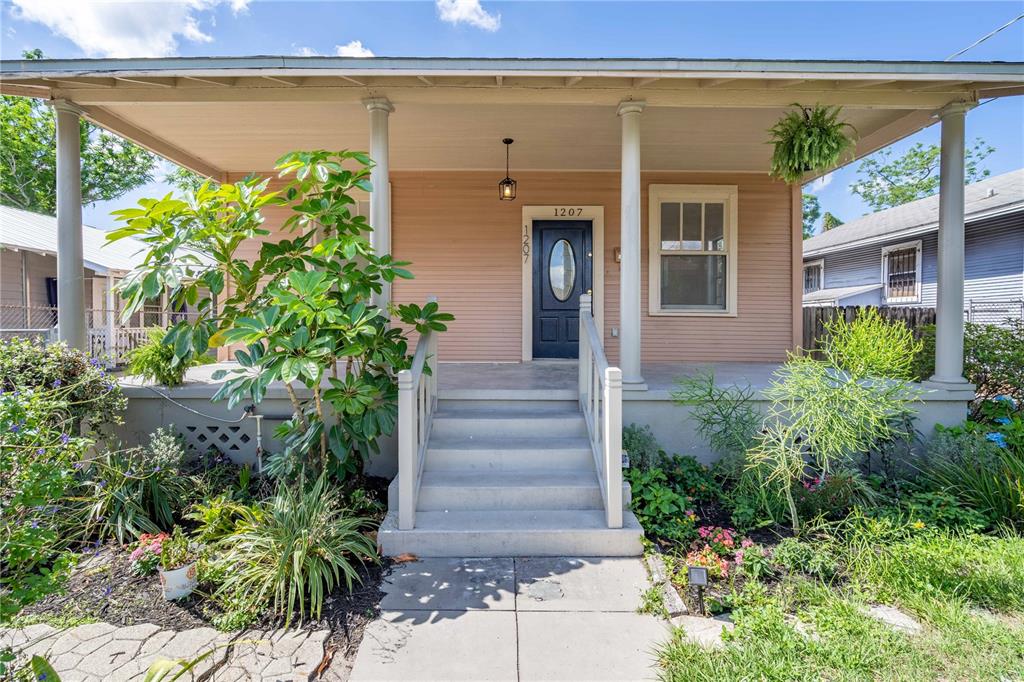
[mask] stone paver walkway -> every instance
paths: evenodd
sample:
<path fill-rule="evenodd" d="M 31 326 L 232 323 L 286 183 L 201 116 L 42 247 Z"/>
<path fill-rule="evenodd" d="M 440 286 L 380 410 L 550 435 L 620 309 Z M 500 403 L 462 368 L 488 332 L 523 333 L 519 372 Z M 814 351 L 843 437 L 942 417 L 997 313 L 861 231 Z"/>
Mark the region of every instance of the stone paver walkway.
<path fill-rule="evenodd" d="M 10 647 L 28 656 L 39 654 L 49 661 L 64 682 L 118 682 L 143 679 L 148 668 L 157 659 L 191 659 L 211 649 L 216 651 L 180 679 L 193 680 L 204 676 L 217 682 L 257 681 L 268 682 L 308 680 L 324 657 L 324 642 L 329 633 L 325 630 L 312 632 L 304 630 L 251 631 L 232 634 L 219 632 L 211 628 L 198 628 L 177 632 L 146 624 L 119 628 L 103 623 L 94 623 L 59 631 L 43 623 L 18 630 L 0 630 L 0 649 Z"/>
<path fill-rule="evenodd" d="M 352 682 L 432 680 L 560 680 L 643 680 L 657 678 L 655 648 L 668 638 L 667 624 L 653 616 L 636 614 L 641 594 L 651 586 L 641 559 L 506 558 L 502 559 L 424 559 L 395 567 L 383 586 L 382 617 L 367 626 L 351 675 Z"/>

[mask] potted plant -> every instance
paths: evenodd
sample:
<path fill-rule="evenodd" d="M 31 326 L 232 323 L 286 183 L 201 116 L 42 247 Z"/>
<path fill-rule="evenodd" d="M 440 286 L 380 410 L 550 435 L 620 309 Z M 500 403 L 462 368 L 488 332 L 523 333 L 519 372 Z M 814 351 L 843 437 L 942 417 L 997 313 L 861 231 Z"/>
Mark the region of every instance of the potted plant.
<path fill-rule="evenodd" d="M 180 599 L 189 596 L 196 586 L 197 582 L 196 558 L 191 549 L 189 540 L 177 525 L 169 538 L 163 541 L 160 556 L 160 569 L 159 574 L 164 598 L 168 600 Z"/>
<path fill-rule="evenodd" d="M 167 541 L 169 537 L 167 533 L 152 534 L 144 533 L 140 538 L 137 548 L 133 551 L 130 557 L 131 570 L 138 575 L 145 576 L 152 574 L 160 564 L 161 555 L 163 551 L 163 543 Z"/>
<path fill-rule="evenodd" d="M 852 155 L 856 130 L 851 124 L 838 120 L 842 108 L 817 105 L 810 107 L 793 104 L 799 109 L 789 112 L 770 129 L 771 142 L 775 147 L 771 163 L 771 174 L 789 183 L 799 183 L 806 172 L 831 168 L 838 164 L 844 155 Z"/>

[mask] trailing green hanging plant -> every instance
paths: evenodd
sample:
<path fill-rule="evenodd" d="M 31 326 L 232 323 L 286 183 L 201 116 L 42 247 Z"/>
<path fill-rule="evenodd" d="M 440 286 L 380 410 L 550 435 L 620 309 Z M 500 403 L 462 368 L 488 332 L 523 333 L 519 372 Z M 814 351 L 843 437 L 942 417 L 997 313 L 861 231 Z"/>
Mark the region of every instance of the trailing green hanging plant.
<path fill-rule="evenodd" d="M 842 108 L 819 105 L 810 108 L 794 103 L 798 110 L 789 112 L 769 130 L 774 151 L 771 163 L 771 174 L 789 183 L 798 183 L 808 171 L 830 168 L 836 165 L 844 155 L 852 156 L 857 131 L 851 124 L 838 120 Z"/>

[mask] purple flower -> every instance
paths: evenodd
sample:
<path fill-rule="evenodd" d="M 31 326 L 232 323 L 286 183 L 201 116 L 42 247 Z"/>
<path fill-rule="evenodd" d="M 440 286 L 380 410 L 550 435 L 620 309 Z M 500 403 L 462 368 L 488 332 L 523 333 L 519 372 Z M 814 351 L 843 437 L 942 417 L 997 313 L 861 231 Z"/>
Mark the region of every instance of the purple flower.
<path fill-rule="evenodd" d="M 34 519 L 31 523 L 31 528 L 34 529 L 38 529 L 39 527 L 39 521 Z"/>
<path fill-rule="evenodd" d="M 20 431 L 21 425 L 16 423 L 11 426 L 11 432 L 13 433 L 17 433 Z"/>
<path fill-rule="evenodd" d="M 73 466 L 75 470 L 80 470 L 84 465 L 84 463 L 79 461 L 80 462 L 75 462 Z"/>
<path fill-rule="evenodd" d="M 104 480 L 100 480 L 97 484 L 99 488 L 104 488 L 106 485 L 106 481 Z"/>
<path fill-rule="evenodd" d="M 107 585 L 109 586 L 105 586 L 103 592 L 104 596 L 109 596 L 112 592 L 112 586 Z"/>
<path fill-rule="evenodd" d="M 65 433 L 60 435 L 60 440 L 63 445 L 67 445 L 68 444 L 70 440 L 70 436 Z"/>
<path fill-rule="evenodd" d="M 59 388 L 62 384 L 62 380 L 58 378 L 58 379 L 54 380 L 53 384 L 52 385 L 53 388 Z"/>
<path fill-rule="evenodd" d="M 96 358 L 91 358 L 90 360 L 90 364 L 95 367 L 97 367 L 101 365 L 100 361 Z"/>
<path fill-rule="evenodd" d="M 36 450 L 38 455 L 44 455 L 45 453 L 45 449 L 41 447 Z"/>

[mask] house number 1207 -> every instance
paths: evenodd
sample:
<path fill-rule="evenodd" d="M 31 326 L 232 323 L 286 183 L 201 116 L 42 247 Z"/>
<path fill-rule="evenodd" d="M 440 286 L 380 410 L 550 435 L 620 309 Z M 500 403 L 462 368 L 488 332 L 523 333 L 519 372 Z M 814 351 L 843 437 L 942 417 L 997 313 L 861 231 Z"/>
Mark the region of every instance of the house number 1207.
<path fill-rule="evenodd" d="M 583 212 L 583 208 L 554 207 L 554 215 L 557 217 L 571 217 L 582 216 Z"/>

